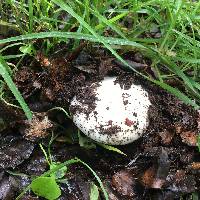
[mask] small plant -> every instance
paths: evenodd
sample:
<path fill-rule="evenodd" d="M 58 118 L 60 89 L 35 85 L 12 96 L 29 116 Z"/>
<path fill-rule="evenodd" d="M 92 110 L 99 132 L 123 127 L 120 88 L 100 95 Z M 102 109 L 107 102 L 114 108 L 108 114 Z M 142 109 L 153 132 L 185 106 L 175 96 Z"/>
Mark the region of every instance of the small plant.
<path fill-rule="evenodd" d="M 114 1 L 102 0 L 70 0 L 66 1 L 62 0 L 5 0 L 0 3 L 0 38 L 2 34 L 4 39 L 0 39 L 0 96 L 6 93 L 8 89 L 13 93 L 14 97 L 9 104 L 14 105 L 18 103 L 23 110 L 27 119 L 32 120 L 32 112 L 24 100 L 22 95 L 16 86 L 13 80 L 15 73 L 18 69 L 26 64 L 25 60 L 37 60 L 38 51 L 47 58 L 51 59 L 55 52 L 60 52 L 60 46 L 64 46 L 66 50 L 65 55 L 79 48 L 82 41 L 86 44 L 91 44 L 105 49 L 122 67 L 131 69 L 135 73 L 155 84 L 174 95 L 187 104 L 194 107 L 196 109 L 200 109 L 200 43 L 199 39 L 200 31 L 200 1 L 187 1 L 177 0 L 173 1 L 161 0 L 125 0 Z M 37 195 L 49 199 L 56 199 L 61 195 L 60 182 L 65 181 L 64 177 L 68 170 L 68 166 L 72 164 L 82 164 L 90 170 L 95 177 L 106 199 L 107 200 L 108 196 L 101 181 L 95 172 L 85 163 L 77 158 L 69 160 L 63 163 L 53 162 L 50 152 L 50 145 L 47 153 L 41 144 L 40 146 L 45 156 L 49 166 L 49 170 L 40 176 L 35 178 L 29 186 L 21 193 L 17 199 L 20 199 L 26 191 L 30 189 Z M 108 150 L 123 154 L 119 149 L 108 145 L 96 143 L 83 137 L 79 133 L 79 145 L 88 148 L 94 148 L 98 145 Z M 141 65 L 144 62 L 147 69 L 142 70 L 138 68 L 122 55 L 128 52 L 140 52 L 143 58 Z M 92 183 L 90 195 L 90 200 L 97 200 L 99 195 L 99 187 Z M 4 122 L 0 119 L 0 129 L 4 130 Z M 51 110 L 57 109 L 62 110 L 69 117 L 68 113 L 62 108 L 58 107 Z M 198 148 L 200 152 L 200 135 L 198 138 Z M 193 199 L 197 199 L 198 195 L 194 192 Z M 38 69 L 42 71 L 48 70 L 48 67 Z"/>
<path fill-rule="evenodd" d="M 31 184 L 26 188 L 25 187 L 24 191 L 15 199 L 18 200 L 30 189 L 38 196 L 42 197 L 48 200 L 53 200 L 58 198 L 61 194 L 61 190 L 59 184 L 60 182 L 64 183 L 67 181 L 64 177 L 67 172 L 67 168 L 68 166 L 73 164 L 80 163 L 87 167 L 95 177 L 100 186 L 106 200 L 108 200 L 108 195 L 103 185 L 103 184 L 98 176 L 86 163 L 81 160 L 77 158 L 66 161 L 63 163 L 53 162 L 52 159 L 50 152 L 50 145 L 53 140 L 53 138 L 50 142 L 48 149 L 48 155 L 47 153 L 44 149 L 42 145 L 40 143 L 40 148 L 41 148 L 45 156 L 47 163 L 49 164 L 50 170 L 46 172 L 40 176 L 32 180 Z M 90 196 L 90 200 L 94 200 L 98 199 L 99 191 L 98 192 L 98 188 L 93 182 L 91 186 Z"/>
<path fill-rule="evenodd" d="M 117 2 L 109 1 L 95 1 L 85 0 L 81 3 L 79 0 L 66 2 L 61 0 L 43 1 L 40 3 L 36 0 L 30 0 L 26 3 L 21 0 L 6 0 L 2 5 L 2 17 L 0 24 L 6 30 L 10 29 L 18 32 L 19 36 L 14 37 L 1 40 L 0 44 L 6 45 L 9 42 L 15 42 L 11 45 L 22 46 L 19 51 L 23 54 L 13 56 L 21 57 L 28 54 L 34 55 L 38 49 L 42 49 L 43 53 L 46 55 L 52 51 L 56 44 L 63 42 L 68 45 L 69 39 L 75 39 L 71 49 L 72 50 L 79 45 L 80 40 L 84 40 L 104 46 L 125 66 L 130 68 L 150 81 L 158 85 L 179 98 L 187 104 L 192 105 L 195 109 L 199 109 L 200 95 L 199 74 L 200 72 L 197 66 L 199 63 L 199 40 L 198 42 L 200 2 L 193 2 L 175 1 L 175 3 L 168 1 L 130 1 L 126 2 L 122 1 Z M 136 69 L 120 56 L 118 50 L 123 52 L 130 51 L 139 51 L 152 61 L 151 67 L 156 73 L 156 78 L 153 79 L 149 74 L 140 73 Z M 167 84 L 167 80 L 173 80 L 177 78 L 180 84 L 185 86 L 184 92 Z M 147 34 L 157 32 L 161 35 L 157 38 L 150 38 L 142 37 Z M 125 24 L 132 19 L 132 28 L 127 28 Z M 42 38 L 42 45 L 37 46 L 37 41 Z M 14 55 L 3 55 L 4 58 L 9 59 Z M 110 33 L 109 37 L 104 35 L 108 30 Z M 12 13 L 6 11 L 10 9 Z M 30 118 L 30 114 L 26 115 Z"/>

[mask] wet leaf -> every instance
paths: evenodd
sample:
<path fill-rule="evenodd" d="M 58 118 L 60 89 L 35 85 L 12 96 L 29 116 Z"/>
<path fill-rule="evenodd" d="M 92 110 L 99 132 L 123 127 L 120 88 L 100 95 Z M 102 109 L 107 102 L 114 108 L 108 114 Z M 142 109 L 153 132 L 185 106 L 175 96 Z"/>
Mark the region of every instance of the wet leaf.
<path fill-rule="evenodd" d="M 167 179 L 168 183 L 167 185 L 169 185 L 167 189 L 168 189 L 174 192 L 189 193 L 191 193 L 195 191 L 196 189 L 196 181 L 194 177 L 194 175 L 187 174 L 186 171 L 182 170 L 178 170 L 174 173 L 172 173 L 168 175 Z"/>
<path fill-rule="evenodd" d="M 169 173 L 170 165 L 170 163 L 167 150 L 164 149 L 164 148 L 160 148 L 162 149 L 158 152 L 159 154 L 159 156 L 157 160 L 157 163 L 146 170 L 142 176 L 142 177 L 141 181 L 143 185 L 147 188 L 161 189 L 165 183 L 166 182 L 166 178 Z"/>
<path fill-rule="evenodd" d="M 96 148 L 96 145 L 95 144 L 90 138 L 82 136 L 78 131 L 78 135 L 79 143 L 80 147 L 83 147 L 87 149 L 92 149 Z"/>
<path fill-rule="evenodd" d="M 97 186 L 93 183 L 92 183 L 90 191 L 90 200 L 98 200 L 99 198 L 99 191 Z"/>
<path fill-rule="evenodd" d="M 171 142 L 173 138 L 175 133 L 173 131 L 169 130 L 165 130 L 167 129 L 163 130 L 162 132 L 159 132 L 159 137 L 160 135 L 162 144 L 169 145 Z"/>
<path fill-rule="evenodd" d="M 39 177 L 35 179 L 34 179 L 31 184 L 31 188 L 33 192 L 37 195 L 45 198 L 49 200 L 53 200 L 58 198 L 61 194 L 61 191 L 59 187 L 54 178 L 50 177 Z"/>
<path fill-rule="evenodd" d="M 19 49 L 22 53 L 27 54 L 31 54 L 34 50 L 32 45 L 30 43 L 29 45 L 21 46 Z"/>
<path fill-rule="evenodd" d="M 0 139 L 0 168 L 14 168 L 23 162 L 24 160 L 29 158 L 34 148 L 34 144 L 31 142 L 25 140 L 18 136 L 14 135 L 9 135 L 5 136 L 1 136 Z"/>
<path fill-rule="evenodd" d="M 112 180 L 112 185 L 115 190 L 121 195 L 124 196 L 133 197 L 135 194 L 134 188 L 135 182 L 134 178 L 132 174 L 132 173 L 127 170 L 122 170 L 113 175 Z"/>
<path fill-rule="evenodd" d="M 117 148 L 109 145 L 103 144 L 98 143 L 98 145 L 108 150 L 116 152 L 123 155 L 127 156 L 127 155 Z"/>
<path fill-rule="evenodd" d="M 64 177 L 66 173 L 67 169 L 67 168 L 65 165 L 64 167 L 55 172 L 56 173 L 51 174 L 51 178 L 52 177 L 56 179 L 59 179 Z M 50 165 L 50 169 L 52 169 L 56 168 L 59 164 L 60 163 L 53 163 Z"/>
<path fill-rule="evenodd" d="M 9 199 L 14 199 L 14 193 L 15 195 L 14 187 L 13 187 L 9 177 L 5 175 L 2 175 L 5 173 L 1 172 L 0 175 L 1 176 L 0 181 L 0 199 L 3 199 L 1 200 L 6 199 L 4 200 Z"/>

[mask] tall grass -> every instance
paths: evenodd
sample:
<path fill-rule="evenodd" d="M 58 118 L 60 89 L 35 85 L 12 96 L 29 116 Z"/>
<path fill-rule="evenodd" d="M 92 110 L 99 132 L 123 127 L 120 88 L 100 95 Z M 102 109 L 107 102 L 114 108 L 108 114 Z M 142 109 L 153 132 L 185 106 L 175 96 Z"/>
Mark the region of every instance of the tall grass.
<path fill-rule="evenodd" d="M 18 31 L 20 35 L 15 37 L 11 37 L 0 41 L 0 44 L 9 45 L 8 43 L 16 44 L 20 41 L 29 45 L 33 39 L 34 40 L 43 38 L 44 43 L 48 40 L 51 45 L 48 48 L 43 45 L 44 51 L 47 55 L 56 44 L 64 41 L 68 42 L 68 39 L 73 38 L 76 40 L 72 48 L 76 47 L 82 39 L 101 45 L 108 49 L 111 53 L 125 65 L 156 84 L 180 98 L 184 102 L 198 109 L 200 102 L 200 91 L 199 77 L 200 71 L 198 66 L 200 62 L 200 44 L 199 39 L 200 7 L 200 3 L 196 1 L 168 0 L 153 0 L 139 1 L 135 0 L 119 1 L 103 0 L 105 1 L 78 0 L 72 1 L 54 0 L 48 1 L 28 0 L 28 4 L 23 0 L 6 0 L 3 6 L 2 19 L 0 23 L 6 29 L 10 29 Z M 151 68 L 157 71 L 157 79 L 153 79 L 147 74 L 142 74 L 138 72 L 123 59 L 118 52 L 119 48 L 121 52 L 132 51 L 139 51 L 152 61 Z M 178 78 L 181 84 L 185 87 L 185 91 L 183 92 L 166 84 L 167 80 Z M 148 37 L 155 29 L 161 36 L 156 38 Z M 4 51 L 0 51 L 3 57 L 9 59 L 9 55 L 5 55 Z M 105 32 L 109 32 L 110 36 L 105 36 Z M 13 12 L 7 13 L 9 7 Z"/>

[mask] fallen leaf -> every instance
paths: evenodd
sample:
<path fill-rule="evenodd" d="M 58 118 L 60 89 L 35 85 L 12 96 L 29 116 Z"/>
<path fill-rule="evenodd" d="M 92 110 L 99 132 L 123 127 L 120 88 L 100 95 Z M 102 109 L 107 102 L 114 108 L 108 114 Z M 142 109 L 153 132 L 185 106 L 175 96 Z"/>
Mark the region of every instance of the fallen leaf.
<path fill-rule="evenodd" d="M 198 139 L 197 134 L 196 132 L 189 131 L 185 131 L 187 132 L 182 132 L 180 135 L 181 138 L 183 143 L 185 143 L 190 146 L 197 146 L 197 137 Z"/>
<path fill-rule="evenodd" d="M 132 174 L 131 173 L 131 172 L 125 170 L 121 170 L 123 171 L 120 171 L 113 175 L 112 180 L 112 186 L 116 189 L 119 194 L 126 196 L 133 197 L 135 194 L 133 186 L 134 186 L 135 182 L 135 181 Z"/>

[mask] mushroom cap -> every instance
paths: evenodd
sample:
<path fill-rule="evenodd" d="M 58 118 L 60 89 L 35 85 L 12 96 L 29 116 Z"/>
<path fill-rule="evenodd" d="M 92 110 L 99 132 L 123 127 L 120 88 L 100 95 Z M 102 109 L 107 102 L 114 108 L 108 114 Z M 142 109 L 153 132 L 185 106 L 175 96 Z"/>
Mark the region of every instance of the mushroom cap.
<path fill-rule="evenodd" d="M 148 93 L 143 89 L 141 85 L 132 84 L 129 89 L 122 88 L 116 81 L 116 77 L 106 77 L 102 81 L 89 84 L 83 88 L 83 93 L 82 98 L 75 96 L 71 102 L 70 106 L 70 110 L 72 113 L 73 121 L 78 128 L 86 135 L 95 141 L 106 144 L 117 145 L 122 145 L 130 143 L 138 139 L 145 131 L 149 123 L 148 118 L 148 111 L 151 104 L 148 97 Z M 89 98 L 92 102 L 88 100 L 88 94 L 90 94 Z"/>

